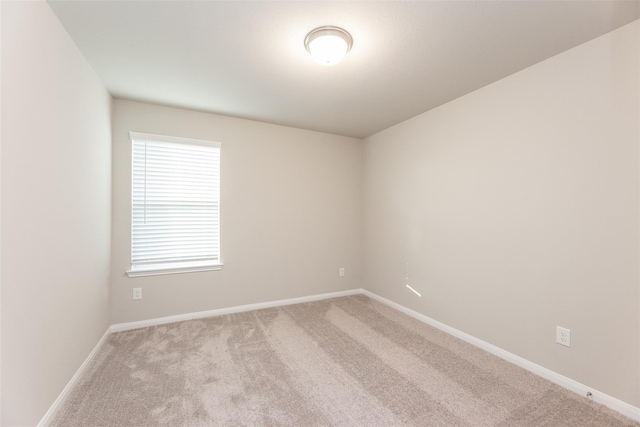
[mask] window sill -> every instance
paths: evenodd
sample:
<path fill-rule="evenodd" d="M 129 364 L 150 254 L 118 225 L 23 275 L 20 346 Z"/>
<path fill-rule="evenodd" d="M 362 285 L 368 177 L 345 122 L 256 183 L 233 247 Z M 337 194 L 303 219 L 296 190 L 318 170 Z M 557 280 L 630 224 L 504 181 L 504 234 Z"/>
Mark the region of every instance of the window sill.
<path fill-rule="evenodd" d="M 221 270 L 223 266 L 223 263 L 192 265 L 184 265 L 187 263 L 179 264 L 180 263 L 163 266 L 157 265 L 152 265 L 133 267 L 130 270 L 126 271 L 127 276 L 131 278 L 136 277 L 150 276 L 174 274 L 197 272 L 212 271 Z"/>

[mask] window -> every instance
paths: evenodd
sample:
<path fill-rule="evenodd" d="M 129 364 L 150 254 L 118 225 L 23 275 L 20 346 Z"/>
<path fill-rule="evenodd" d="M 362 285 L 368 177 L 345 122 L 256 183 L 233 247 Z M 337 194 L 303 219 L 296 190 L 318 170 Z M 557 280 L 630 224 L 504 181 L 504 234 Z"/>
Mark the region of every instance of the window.
<path fill-rule="evenodd" d="M 131 132 L 132 150 L 132 222 L 131 245 L 131 268 L 127 273 L 129 277 L 220 269 L 222 265 L 220 254 L 220 143 Z"/>

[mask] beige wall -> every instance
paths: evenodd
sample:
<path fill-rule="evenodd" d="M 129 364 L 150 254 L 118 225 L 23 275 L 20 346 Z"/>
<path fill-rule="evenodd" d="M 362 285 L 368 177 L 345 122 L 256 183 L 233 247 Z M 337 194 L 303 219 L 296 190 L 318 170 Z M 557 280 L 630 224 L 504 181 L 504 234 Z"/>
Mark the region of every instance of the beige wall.
<path fill-rule="evenodd" d="M 639 233 L 639 23 L 638 21 L 375 135 L 365 140 L 364 167 L 364 237 L 363 284 L 367 289 L 633 405 L 640 406 Z M 570 349 L 555 344 L 555 325 L 572 329 L 572 345 Z M 409 263 L 409 284 L 423 294 L 421 299 L 405 287 L 405 263 Z"/>
<path fill-rule="evenodd" d="M 113 176 L 112 291 L 111 320 L 114 324 L 185 313 L 310 295 L 356 288 L 360 285 L 361 200 L 362 149 L 361 140 L 222 116 L 115 99 L 113 123 Z M 129 278 L 124 273 L 130 266 L 130 193 L 131 145 L 127 134 L 131 131 L 209 140 L 221 142 L 221 244 L 224 267 L 221 271 Z M 142 287 L 144 299 L 132 301 L 132 287 Z M 346 267 L 346 277 L 338 277 L 339 267 Z"/>
<path fill-rule="evenodd" d="M 1 364 L 2 383 L 1 388 L 2 425 L 11 426 L 37 424 L 107 329 L 110 249 L 111 97 L 45 2 L 1 2 L 2 52 L 1 139 L 2 143 L 1 180 L 2 275 L 1 330 L 2 343 Z"/>

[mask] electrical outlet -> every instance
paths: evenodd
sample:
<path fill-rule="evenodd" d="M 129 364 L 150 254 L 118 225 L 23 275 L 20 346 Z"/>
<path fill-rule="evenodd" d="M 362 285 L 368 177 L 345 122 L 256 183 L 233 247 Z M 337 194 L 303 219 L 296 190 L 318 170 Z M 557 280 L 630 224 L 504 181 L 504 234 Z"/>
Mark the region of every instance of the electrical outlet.
<path fill-rule="evenodd" d="M 343 267 L 339 268 L 339 275 L 340 277 L 344 277 L 345 275 L 345 269 L 346 268 Z"/>
<path fill-rule="evenodd" d="M 142 289 L 140 288 L 133 288 L 133 300 L 138 300 L 142 299 Z"/>
<path fill-rule="evenodd" d="M 570 342 L 571 338 L 570 335 L 571 331 L 568 329 L 558 326 L 557 325 L 556 332 L 556 342 L 561 345 L 568 347 L 570 347 Z"/>

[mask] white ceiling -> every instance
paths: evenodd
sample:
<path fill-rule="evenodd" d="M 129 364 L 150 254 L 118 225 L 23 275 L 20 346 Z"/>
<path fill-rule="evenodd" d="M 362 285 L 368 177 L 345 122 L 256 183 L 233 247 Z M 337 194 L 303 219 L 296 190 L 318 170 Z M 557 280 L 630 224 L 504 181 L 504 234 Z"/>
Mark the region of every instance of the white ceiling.
<path fill-rule="evenodd" d="M 363 138 L 472 91 L 639 18 L 640 1 L 375 1 L 165 1 L 50 1 L 50 5 L 113 96 L 228 115 L 313 130 Z M 341 26 L 352 34 L 355 43 L 344 62 L 334 67 L 323 67 L 313 63 L 302 43 L 308 31 L 323 25 Z"/>

